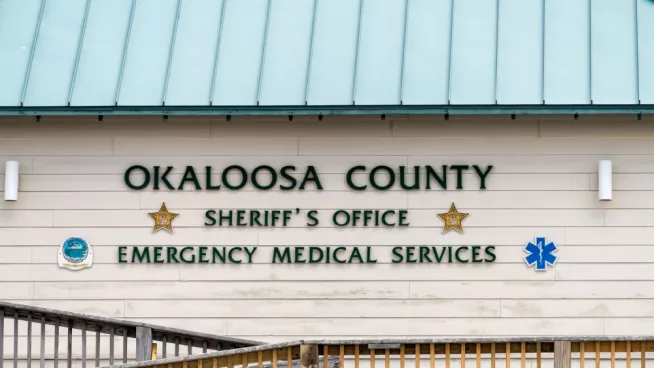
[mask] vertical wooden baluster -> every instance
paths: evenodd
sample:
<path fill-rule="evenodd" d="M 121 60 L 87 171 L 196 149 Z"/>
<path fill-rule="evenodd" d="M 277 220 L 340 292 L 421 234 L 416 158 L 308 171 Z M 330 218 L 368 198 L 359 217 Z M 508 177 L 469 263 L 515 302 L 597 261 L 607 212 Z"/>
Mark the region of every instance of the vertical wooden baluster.
<path fill-rule="evenodd" d="M 416 344 L 415 347 L 415 368 L 420 368 L 420 344 Z"/>
<path fill-rule="evenodd" d="M 595 343 L 595 352 L 596 368 L 600 368 L 600 343 L 599 341 Z"/>
<path fill-rule="evenodd" d="M 615 368 L 615 342 L 613 341 L 612 340 L 610 344 L 611 352 L 611 368 Z"/>
<path fill-rule="evenodd" d="M 95 367 L 99 367 L 100 365 L 100 334 L 101 326 L 97 325 L 96 335 L 95 340 Z"/>
<path fill-rule="evenodd" d="M 18 368 L 18 324 L 19 318 L 17 310 L 14 314 L 14 334 L 13 338 L 14 342 L 13 347 L 14 347 L 13 352 L 13 366 L 14 368 Z"/>
<path fill-rule="evenodd" d="M 430 344 L 430 368 L 435 368 L 435 344 L 431 343 L 433 344 Z"/>
<path fill-rule="evenodd" d="M 82 368 L 86 368 L 86 323 L 84 322 L 82 322 Z"/>
<path fill-rule="evenodd" d="M 632 342 L 628 341 L 626 343 L 626 368 L 631 368 L 631 343 Z"/>
<path fill-rule="evenodd" d="M 525 368 L 526 362 L 526 344 L 525 342 L 521 342 L 521 368 Z"/>
<path fill-rule="evenodd" d="M 150 354 L 151 352 L 150 360 L 157 360 L 158 352 L 157 353 L 158 348 L 158 344 L 156 342 L 152 342 L 151 345 L 151 349 Z M 198 361 L 198 368 L 201 368 L 202 360 Z"/>
<path fill-rule="evenodd" d="M 287 367 L 291 367 L 292 368 L 292 347 L 289 346 L 287 349 Z M 244 366 L 243 368 L 245 368 Z"/>
<path fill-rule="evenodd" d="M 246 368 L 248 367 L 248 363 L 247 354 L 243 353 L 245 354 L 242 354 L 242 368 Z M 291 366 L 290 366 L 291 368 L 293 367 Z"/>
<path fill-rule="evenodd" d="M 274 368 L 278 368 L 278 353 L 277 349 L 274 349 L 272 352 L 272 367 Z"/>
<path fill-rule="evenodd" d="M 445 364 L 446 368 L 450 368 L 450 344 L 448 343 L 446 343 L 445 348 Z"/>
<path fill-rule="evenodd" d="M 127 361 L 127 355 L 128 337 L 128 332 L 126 327 L 123 331 L 123 363 L 126 363 Z"/>
<path fill-rule="evenodd" d="M 370 349 L 370 368 L 375 368 L 375 349 Z"/>
<path fill-rule="evenodd" d="M 4 361 L 3 363 L 4 355 L 4 309 L 0 309 L 0 368 L 4 368 Z"/>
<path fill-rule="evenodd" d="M 584 368 L 585 362 L 585 347 L 586 343 L 584 342 L 580 342 L 580 368 Z"/>
<path fill-rule="evenodd" d="M 390 368 L 390 349 L 386 348 L 388 349 L 385 349 L 385 368 Z"/>
<path fill-rule="evenodd" d="M 572 341 L 554 341 L 554 353 L 553 366 L 557 368 L 571 368 L 572 352 Z"/>
<path fill-rule="evenodd" d="M 180 341 L 179 337 L 176 337 L 174 341 L 175 341 L 175 357 L 179 357 L 179 349 Z"/>
<path fill-rule="evenodd" d="M 466 346 L 465 342 L 464 344 L 461 344 L 461 363 L 460 367 L 463 368 L 465 368 L 465 360 Z"/>
<path fill-rule="evenodd" d="M 59 347 L 59 328 L 60 322 L 57 318 L 55 321 L 54 342 L 54 368 L 58 368 L 59 355 L 59 351 L 58 353 Z"/>
<path fill-rule="evenodd" d="M 340 347 L 339 360 L 340 364 L 340 368 L 344 368 L 344 356 L 345 348 L 343 344 L 341 344 Z"/>
<path fill-rule="evenodd" d="M 72 366 L 72 337 L 73 321 L 69 319 L 68 324 L 67 353 L 67 368 L 71 368 Z"/>
<path fill-rule="evenodd" d="M 212 364 L 212 368 L 218 368 L 218 360 L 217 358 L 213 358 Z"/>
<path fill-rule="evenodd" d="M 228 355 L 230 356 L 227 356 L 227 368 L 233 368 L 232 355 Z"/>
<path fill-rule="evenodd" d="M 324 368 L 328 368 L 329 366 L 328 362 L 329 354 L 329 345 L 324 345 L 324 349 L 323 356 L 324 363 L 323 364 Z"/>
<path fill-rule="evenodd" d="M 191 339 L 187 339 L 187 355 L 192 355 L 192 350 L 193 344 L 192 346 L 192 341 Z"/>
<path fill-rule="evenodd" d="M 263 368 L 263 352 L 261 351 L 259 351 L 257 355 L 257 367 L 259 368 Z"/>
<path fill-rule="evenodd" d="M 541 344 L 542 343 L 538 342 L 536 344 L 536 352 L 537 368 L 541 368 L 542 363 L 541 360 Z"/>
<path fill-rule="evenodd" d="M 491 368 L 496 368 L 496 347 L 495 343 L 491 343 Z"/>
<path fill-rule="evenodd" d="M 400 368 L 405 368 L 405 344 L 401 344 L 400 347 Z"/>
<path fill-rule="evenodd" d="M 643 340 L 643 342 L 641 342 L 641 368 L 645 368 L 646 366 L 646 344 Z"/>
<path fill-rule="evenodd" d="M 113 326 L 111 326 L 109 332 L 109 339 L 110 337 L 109 346 L 109 351 L 110 365 L 114 365 L 115 355 L 115 330 Z"/>
<path fill-rule="evenodd" d="M 32 336 L 32 317 L 31 313 L 28 314 L 27 325 L 27 358 L 26 356 L 27 361 L 26 363 L 27 367 L 31 368 L 31 358 L 32 352 L 31 354 Z"/>
<path fill-rule="evenodd" d="M 203 341 L 202 344 L 202 349 L 203 353 L 207 353 L 208 349 L 208 343 L 207 341 Z"/>
<path fill-rule="evenodd" d="M 165 334 L 162 338 L 162 358 L 166 358 L 167 356 L 167 337 Z"/>
<path fill-rule="evenodd" d="M 360 358 L 359 353 L 359 345 L 357 344 L 355 344 L 355 368 L 359 368 L 359 362 Z"/>
<path fill-rule="evenodd" d="M 478 343 L 476 345 L 476 368 L 481 368 L 481 345 L 482 344 Z"/>
<path fill-rule="evenodd" d="M 511 360 L 511 343 L 509 342 L 507 342 L 505 346 L 505 354 L 506 368 L 510 368 Z"/>
<path fill-rule="evenodd" d="M 46 320 L 44 316 L 41 319 L 40 340 L 40 368 L 44 368 L 45 366 L 45 332 Z M 2 356 L 2 354 L 0 351 L 0 356 Z M 2 368 L 2 366 L 0 363 L 0 368 Z"/>

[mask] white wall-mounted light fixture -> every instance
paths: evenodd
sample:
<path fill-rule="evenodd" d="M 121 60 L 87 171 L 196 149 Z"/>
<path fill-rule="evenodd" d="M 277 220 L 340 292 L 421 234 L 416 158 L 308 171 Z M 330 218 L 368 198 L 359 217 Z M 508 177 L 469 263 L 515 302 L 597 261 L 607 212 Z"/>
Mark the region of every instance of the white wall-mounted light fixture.
<path fill-rule="evenodd" d="M 598 183 L 599 201 L 612 201 L 612 160 L 600 160 L 598 166 Z"/>
<path fill-rule="evenodd" d="M 19 163 L 16 161 L 7 161 L 5 164 L 5 182 L 4 197 L 5 201 L 17 201 L 18 197 L 19 181 Z"/>

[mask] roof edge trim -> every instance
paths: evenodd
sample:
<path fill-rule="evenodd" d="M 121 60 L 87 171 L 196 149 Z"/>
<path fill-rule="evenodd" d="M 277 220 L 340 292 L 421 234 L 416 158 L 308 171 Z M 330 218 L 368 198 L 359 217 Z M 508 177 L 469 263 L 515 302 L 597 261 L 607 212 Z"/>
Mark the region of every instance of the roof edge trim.
<path fill-rule="evenodd" d="M 367 106 L 217 106 L 119 106 L 83 107 L 0 107 L 0 116 L 71 115 L 86 115 L 90 116 L 103 115 L 178 115 L 211 116 L 231 115 L 239 116 L 290 115 L 504 115 L 508 114 L 523 115 L 558 115 L 581 114 L 613 114 L 617 115 L 634 114 L 654 114 L 654 105 L 504 105 L 500 106 L 474 105 L 414 105 L 408 106 L 386 105 L 369 105 Z"/>

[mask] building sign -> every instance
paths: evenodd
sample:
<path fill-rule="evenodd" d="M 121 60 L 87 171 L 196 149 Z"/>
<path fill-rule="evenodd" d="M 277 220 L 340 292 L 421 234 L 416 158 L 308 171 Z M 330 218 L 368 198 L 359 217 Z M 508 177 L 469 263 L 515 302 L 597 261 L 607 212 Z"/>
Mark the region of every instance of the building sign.
<path fill-rule="evenodd" d="M 90 245 L 82 237 L 70 237 L 63 242 L 60 247 L 58 253 L 58 261 L 59 267 L 65 268 L 76 271 L 86 268 L 91 267 L 93 262 L 93 252 Z"/>
<path fill-rule="evenodd" d="M 153 246 L 119 246 L 117 253 L 118 263 L 203 264 L 244 264 L 261 263 L 284 264 L 318 263 L 333 264 L 376 264 L 381 258 L 383 263 L 432 264 L 461 264 L 494 263 L 497 258 L 495 245 L 436 246 L 398 246 L 388 247 L 360 246 L 284 246 L 268 247 L 246 246 Z M 174 166 L 151 166 L 134 165 L 126 169 L 124 176 L 125 185 L 134 190 L 179 190 L 190 189 L 203 191 L 240 190 L 249 184 L 257 190 L 325 190 L 317 169 L 313 165 L 300 168 L 290 165 L 275 168 L 264 164 L 249 171 L 238 165 L 227 166 L 219 172 L 209 165 L 200 171 L 192 166 L 185 166 L 181 178 L 173 179 Z M 324 220 L 336 227 L 392 227 L 403 228 L 410 227 L 410 209 L 347 209 L 325 210 L 326 214 L 322 217 L 320 211 L 296 208 L 288 209 L 217 209 L 206 209 L 202 219 L 197 219 L 206 227 L 282 227 L 301 225 L 314 228 Z M 369 167 L 358 165 L 348 169 L 343 179 L 348 189 L 356 191 L 384 191 L 392 189 L 413 190 L 442 190 L 471 188 L 470 177 L 477 177 L 479 190 L 486 189 L 488 176 L 493 169 L 493 165 L 455 165 L 399 167 L 395 168 L 383 165 Z M 524 249 L 530 254 L 524 258 L 528 266 L 536 265 L 536 270 L 546 270 L 547 265 L 554 265 L 556 246 L 539 237 L 535 244 L 529 243 Z M 452 231 L 464 234 L 464 222 L 471 214 L 459 211 L 454 203 L 449 203 L 449 211 L 434 214 L 434 221 L 441 222 L 443 235 Z M 158 212 L 147 213 L 153 221 L 153 233 L 163 229 L 172 233 L 179 214 L 169 211 L 164 202 Z"/>
<path fill-rule="evenodd" d="M 118 248 L 118 263 L 209 263 L 216 264 L 237 263 L 254 263 L 254 257 L 262 253 L 267 263 L 324 263 L 328 264 L 367 263 L 378 263 L 374 247 L 368 246 L 347 247 L 343 246 L 327 247 L 302 246 L 284 247 L 274 247 L 259 250 L 256 246 L 244 247 L 172 246 L 147 246 L 143 247 L 135 246 L 130 247 L 122 246 Z M 492 263 L 496 261 L 495 246 L 395 246 L 390 249 L 390 263 Z"/>
<path fill-rule="evenodd" d="M 150 168 L 140 165 L 134 165 L 127 169 L 124 176 L 125 183 L 130 188 L 136 190 L 183 190 L 188 187 L 197 190 L 241 190 L 250 182 L 258 190 L 304 190 L 308 188 L 325 189 L 315 166 L 308 166 L 299 172 L 296 166 L 288 165 L 278 169 L 267 165 L 258 166 L 249 172 L 241 166 L 233 165 L 223 168 L 219 181 L 214 179 L 212 173 L 216 172 L 212 166 L 206 166 L 201 174 L 192 166 L 186 166 L 181 180 L 175 181 L 168 176 L 175 170 L 173 166 L 154 166 Z M 411 168 L 399 166 L 399 174 L 389 166 L 381 165 L 370 168 L 363 166 L 352 166 L 344 177 L 349 189 L 360 191 L 371 190 L 388 190 L 398 185 L 405 190 L 413 190 L 446 189 L 451 188 L 464 189 L 464 173 L 468 172 L 475 173 L 480 180 L 479 189 L 486 189 L 486 179 L 494 166 L 467 165 L 417 166 Z M 298 172 L 302 177 L 298 179 Z"/>
<path fill-rule="evenodd" d="M 523 258 L 529 267 L 534 266 L 536 271 L 546 271 L 548 267 L 546 266 L 554 266 L 559 256 L 552 254 L 558 250 L 558 248 L 554 242 L 547 242 L 545 237 L 536 237 L 536 243 L 530 242 L 525 246 L 524 251 L 529 254 Z"/>

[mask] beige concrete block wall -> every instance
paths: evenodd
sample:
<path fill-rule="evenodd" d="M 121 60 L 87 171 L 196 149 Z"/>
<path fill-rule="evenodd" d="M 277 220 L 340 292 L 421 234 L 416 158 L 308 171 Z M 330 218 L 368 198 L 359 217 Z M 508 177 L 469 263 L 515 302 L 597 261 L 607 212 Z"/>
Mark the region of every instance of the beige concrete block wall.
<path fill-rule="evenodd" d="M 128 319 L 264 341 L 280 341 L 301 338 L 330 338 L 540 335 L 650 335 L 654 324 L 654 126 L 651 121 L 620 117 L 517 117 L 427 117 L 328 117 L 319 122 L 316 117 L 276 118 L 171 118 L 165 123 L 161 118 L 107 117 L 101 123 L 94 118 L 58 117 L 0 119 L 0 191 L 5 159 L 17 159 L 21 164 L 21 191 L 18 203 L 0 201 L 0 299 L 79 312 Z M 176 166 L 174 176 L 180 178 L 186 165 L 219 169 L 235 163 L 250 168 L 260 165 L 315 165 L 326 190 L 258 191 L 250 187 L 237 191 L 132 191 L 123 183 L 123 173 L 132 164 Z M 486 191 L 479 191 L 476 175 L 467 175 L 465 189 L 406 191 L 400 190 L 355 192 L 345 187 L 345 171 L 352 165 L 391 165 L 493 164 Z M 118 245 L 184 245 L 258 245 L 261 253 L 252 265 L 148 265 L 116 263 Z M 299 220 L 287 228 L 223 228 L 203 226 L 205 210 L 223 208 L 268 209 L 297 207 L 324 211 L 320 227 L 308 228 Z M 268 264 L 270 248 L 277 245 L 370 245 L 381 251 L 378 265 Z M 385 252 L 395 245 L 496 245 L 498 260 L 491 264 L 390 264 Z M 337 228 L 329 223 L 327 214 L 337 208 L 409 209 L 410 228 Z M 83 236 L 96 252 L 94 266 L 79 273 L 57 268 L 56 255 L 59 244 L 69 236 Z M 559 263 L 547 272 L 536 272 L 524 264 L 522 247 L 540 234 L 559 245 Z M 614 160 L 614 201 L 597 201 L 597 160 Z M 164 200 L 172 212 L 179 212 L 175 234 L 151 233 L 152 222 L 146 213 L 158 209 Z M 464 234 L 444 233 L 436 213 L 446 211 L 453 201 L 461 211 L 469 213 Z"/>

